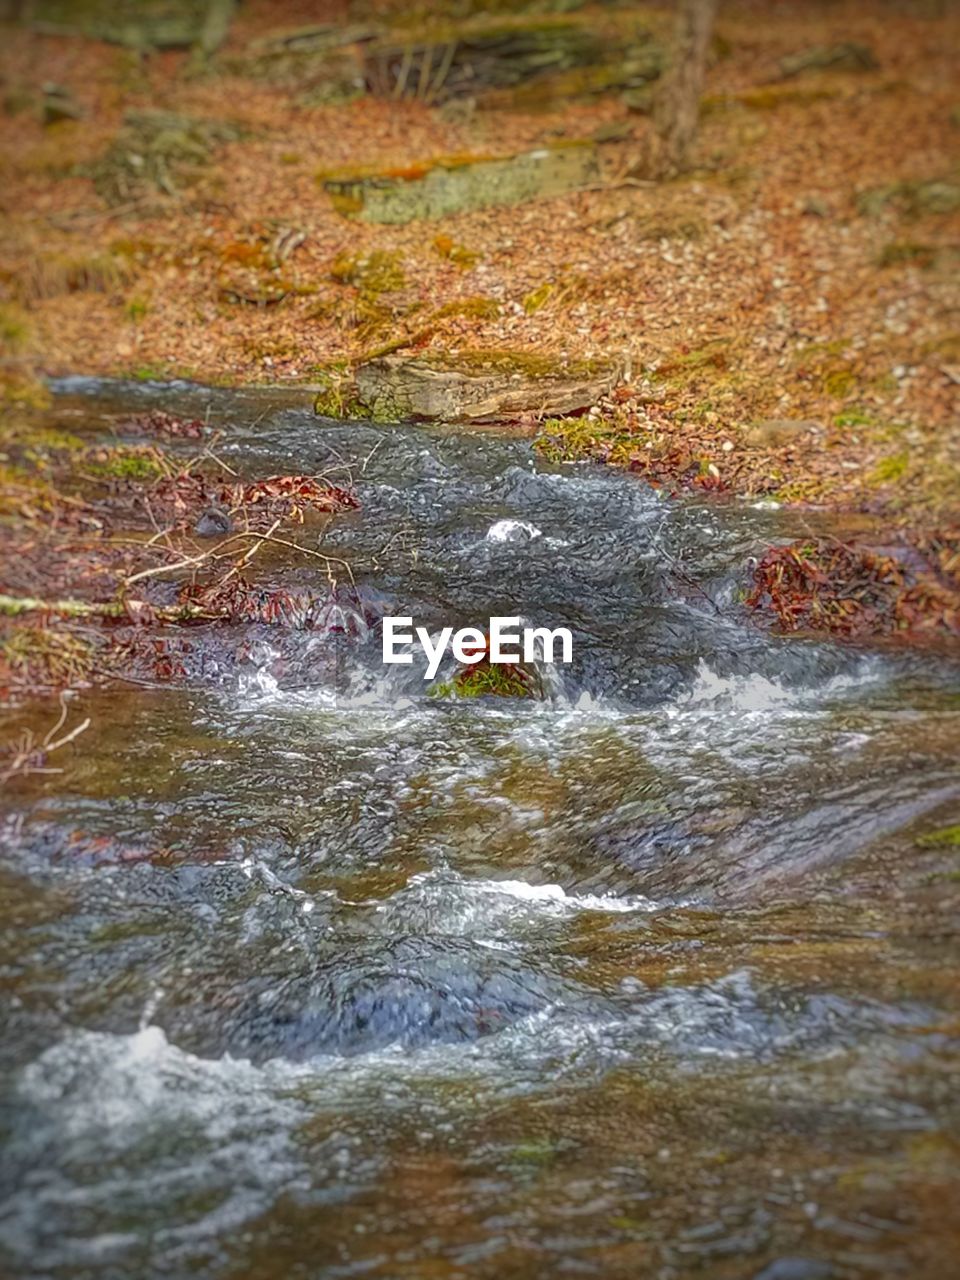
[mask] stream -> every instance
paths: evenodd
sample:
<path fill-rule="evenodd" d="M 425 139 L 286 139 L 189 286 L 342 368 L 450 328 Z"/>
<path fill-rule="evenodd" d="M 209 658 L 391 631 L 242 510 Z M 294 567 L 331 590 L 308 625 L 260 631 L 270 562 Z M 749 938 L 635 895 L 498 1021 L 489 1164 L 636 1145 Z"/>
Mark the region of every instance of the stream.
<path fill-rule="evenodd" d="M 180 687 L 90 690 L 76 704 L 92 722 L 58 776 L 27 778 L 5 797 L 0 829 L 0 963 L 4 1005 L 1 1272 L 26 1278 L 269 1278 L 758 1277 L 948 1276 L 960 1245 L 948 1208 L 960 1185 L 960 851 L 921 838 L 960 819 L 960 666 L 944 657 L 770 636 L 740 604 L 753 557 L 822 516 L 662 495 L 614 469 L 542 463 L 524 437 L 487 431 L 323 422 L 278 395 L 73 381 L 61 381 L 51 417 L 93 438 L 143 407 L 206 415 L 223 431 L 217 454 L 245 477 L 339 471 L 352 479 L 361 507 L 297 538 L 352 567 L 314 627 L 196 628 L 197 658 Z M 573 663 L 542 668 L 543 700 L 432 698 L 420 654 L 410 666 L 383 666 L 379 618 L 404 614 L 434 631 L 511 615 L 573 632 Z M 257 572 L 298 591 L 327 591 L 325 566 L 274 547 L 257 557 Z"/>

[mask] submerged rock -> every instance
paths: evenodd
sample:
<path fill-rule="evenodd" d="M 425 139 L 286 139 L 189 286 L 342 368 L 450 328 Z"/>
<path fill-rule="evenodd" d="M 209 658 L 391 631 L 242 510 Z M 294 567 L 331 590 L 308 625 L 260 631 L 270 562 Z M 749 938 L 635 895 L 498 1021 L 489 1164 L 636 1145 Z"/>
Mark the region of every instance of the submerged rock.
<path fill-rule="evenodd" d="M 401 1045 L 406 1051 L 436 1044 L 464 1044 L 495 1035 L 519 1021 L 562 1002 L 566 1008 L 595 1014 L 606 1009 L 606 1002 L 568 981 L 504 954 L 466 940 L 404 937 L 387 942 L 376 940 L 341 947 L 326 956 L 314 976 L 296 975 L 269 988 L 264 981 L 254 981 L 245 998 L 238 1002 L 233 991 L 224 996 L 231 1006 L 225 1021 L 216 992 L 204 992 L 199 1011 L 170 1009 L 171 1038 L 201 1053 L 227 1053 L 260 1062 L 275 1058 L 303 1061 L 322 1055 L 350 1056 Z"/>
<path fill-rule="evenodd" d="M 202 512 L 194 526 L 194 533 L 200 537 L 214 537 L 227 535 L 233 531 L 233 525 L 230 515 L 225 509 L 217 507 L 211 507 Z"/>
<path fill-rule="evenodd" d="M 341 389 L 318 396 L 314 410 L 323 417 L 364 416 L 383 421 L 419 420 L 466 421 L 512 420 L 527 412 L 566 414 L 590 405 L 616 385 L 621 371 L 613 361 L 574 360 L 502 350 L 455 353 L 437 352 L 415 357 L 387 356 L 362 363 L 356 370 L 353 393 L 346 397 Z"/>
<path fill-rule="evenodd" d="M 402 224 L 417 219 L 434 219 L 467 210 L 500 205 L 509 205 L 540 197 L 557 195 L 583 188 L 597 181 L 600 175 L 597 145 L 590 141 L 544 148 L 507 157 L 451 156 L 401 170 L 378 173 L 346 173 L 326 176 L 324 186 L 340 213 L 373 223 Z"/>

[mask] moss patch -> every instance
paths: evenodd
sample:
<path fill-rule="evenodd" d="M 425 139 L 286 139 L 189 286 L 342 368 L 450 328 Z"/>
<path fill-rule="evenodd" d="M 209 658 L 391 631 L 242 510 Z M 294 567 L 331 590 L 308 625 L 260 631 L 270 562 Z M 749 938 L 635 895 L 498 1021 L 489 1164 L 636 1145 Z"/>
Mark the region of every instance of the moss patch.
<path fill-rule="evenodd" d="M 482 255 L 456 242 L 449 236 L 445 234 L 440 234 L 434 238 L 433 247 L 439 255 L 463 269 L 467 269 L 475 265 L 481 259 Z"/>
<path fill-rule="evenodd" d="M 351 285 L 367 295 L 374 295 L 403 289 L 406 283 L 402 254 L 377 250 L 365 255 L 340 254 L 330 268 L 330 277 L 338 283 Z"/>
<path fill-rule="evenodd" d="M 537 696 L 537 682 L 534 676 L 522 667 L 503 663 L 491 664 L 485 659 L 466 667 L 450 680 L 431 686 L 430 696 L 438 698 L 475 698 L 488 696 L 518 698 L 532 698 Z"/>
<path fill-rule="evenodd" d="M 960 824 L 939 829 L 919 837 L 916 843 L 922 847 L 933 848 L 960 848 Z"/>
<path fill-rule="evenodd" d="M 118 446 L 111 448 L 99 448 L 88 451 L 81 461 L 81 468 L 91 475 L 102 479 L 150 482 L 161 478 L 167 471 L 162 454 L 153 447 Z"/>
<path fill-rule="evenodd" d="M 880 460 L 873 469 L 870 475 L 871 483 L 879 485 L 893 483 L 901 479 L 906 473 L 910 464 L 910 454 L 906 451 L 902 451 L 894 455 L 891 455 Z"/>

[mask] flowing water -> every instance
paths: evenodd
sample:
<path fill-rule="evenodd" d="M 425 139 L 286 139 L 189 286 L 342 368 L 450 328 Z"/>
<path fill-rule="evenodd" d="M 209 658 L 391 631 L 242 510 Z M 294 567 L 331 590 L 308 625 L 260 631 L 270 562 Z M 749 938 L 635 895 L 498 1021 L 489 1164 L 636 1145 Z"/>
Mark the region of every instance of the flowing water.
<path fill-rule="evenodd" d="M 27 779 L 8 793 L 0 872 L 5 1154 L 0 1225 L 8 1275 L 23 1277 L 350 1277 L 739 1276 L 782 1280 L 953 1272 L 960 1240 L 948 1209 L 959 1185 L 958 850 L 921 841 L 960 815 L 960 669 L 946 660 L 767 636 L 739 604 L 753 554 L 801 528 L 783 512 L 664 498 L 625 473 L 539 463 L 527 441 L 504 434 L 321 423 L 302 410 L 239 394 L 68 383 L 52 415 L 75 431 L 101 431 L 144 404 L 207 413 L 224 429 L 217 453 L 246 477 L 345 468 L 362 504 L 322 533 L 323 550 L 353 566 L 311 628 L 199 629 L 186 687 L 93 692 L 80 701 L 92 724 L 58 776 Z M 542 669 L 544 700 L 431 698 L 423 664 L 384 667 L 378 619 L 386 612 L 435 629 L 510 615 L 574 631 L 574 663 Z M 327 592 L 325 568 L 277 551 L 258 571 L 294 589 Z"/>

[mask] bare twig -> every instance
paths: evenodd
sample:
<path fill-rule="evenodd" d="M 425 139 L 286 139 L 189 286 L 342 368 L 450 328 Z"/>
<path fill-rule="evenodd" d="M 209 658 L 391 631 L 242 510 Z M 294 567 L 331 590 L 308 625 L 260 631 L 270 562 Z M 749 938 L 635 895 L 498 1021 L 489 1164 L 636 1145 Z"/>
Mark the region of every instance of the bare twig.
<path fill-rule="evenodd" d="M 273 524 L 266 535 L 261 536 L 244 554 L 218 583 L 216 587 L 223 587 L 232 577 L 240 572 L 258 552 L 262 546 L 276 530 L 282 521 L 279 517 Z"/>
<path fill-rule="evenodd" d="M 35 735 L 29 730 L 24 731 L 15 742 L 8 747 L 9 761 L 0 772 L 0 785 L 16 776 L 25 776 L 31 774 L 42 774 L 61 773 L 62 769 L 49 767 L 46 762 L 49 755 L 67 745 L 85 732 L 91 722 L 89 716 L 62 737 L 57 737 L 67 718 L 68 710 L 65 697 L 61 696 L 59 719 L 38 745 Z"/>

